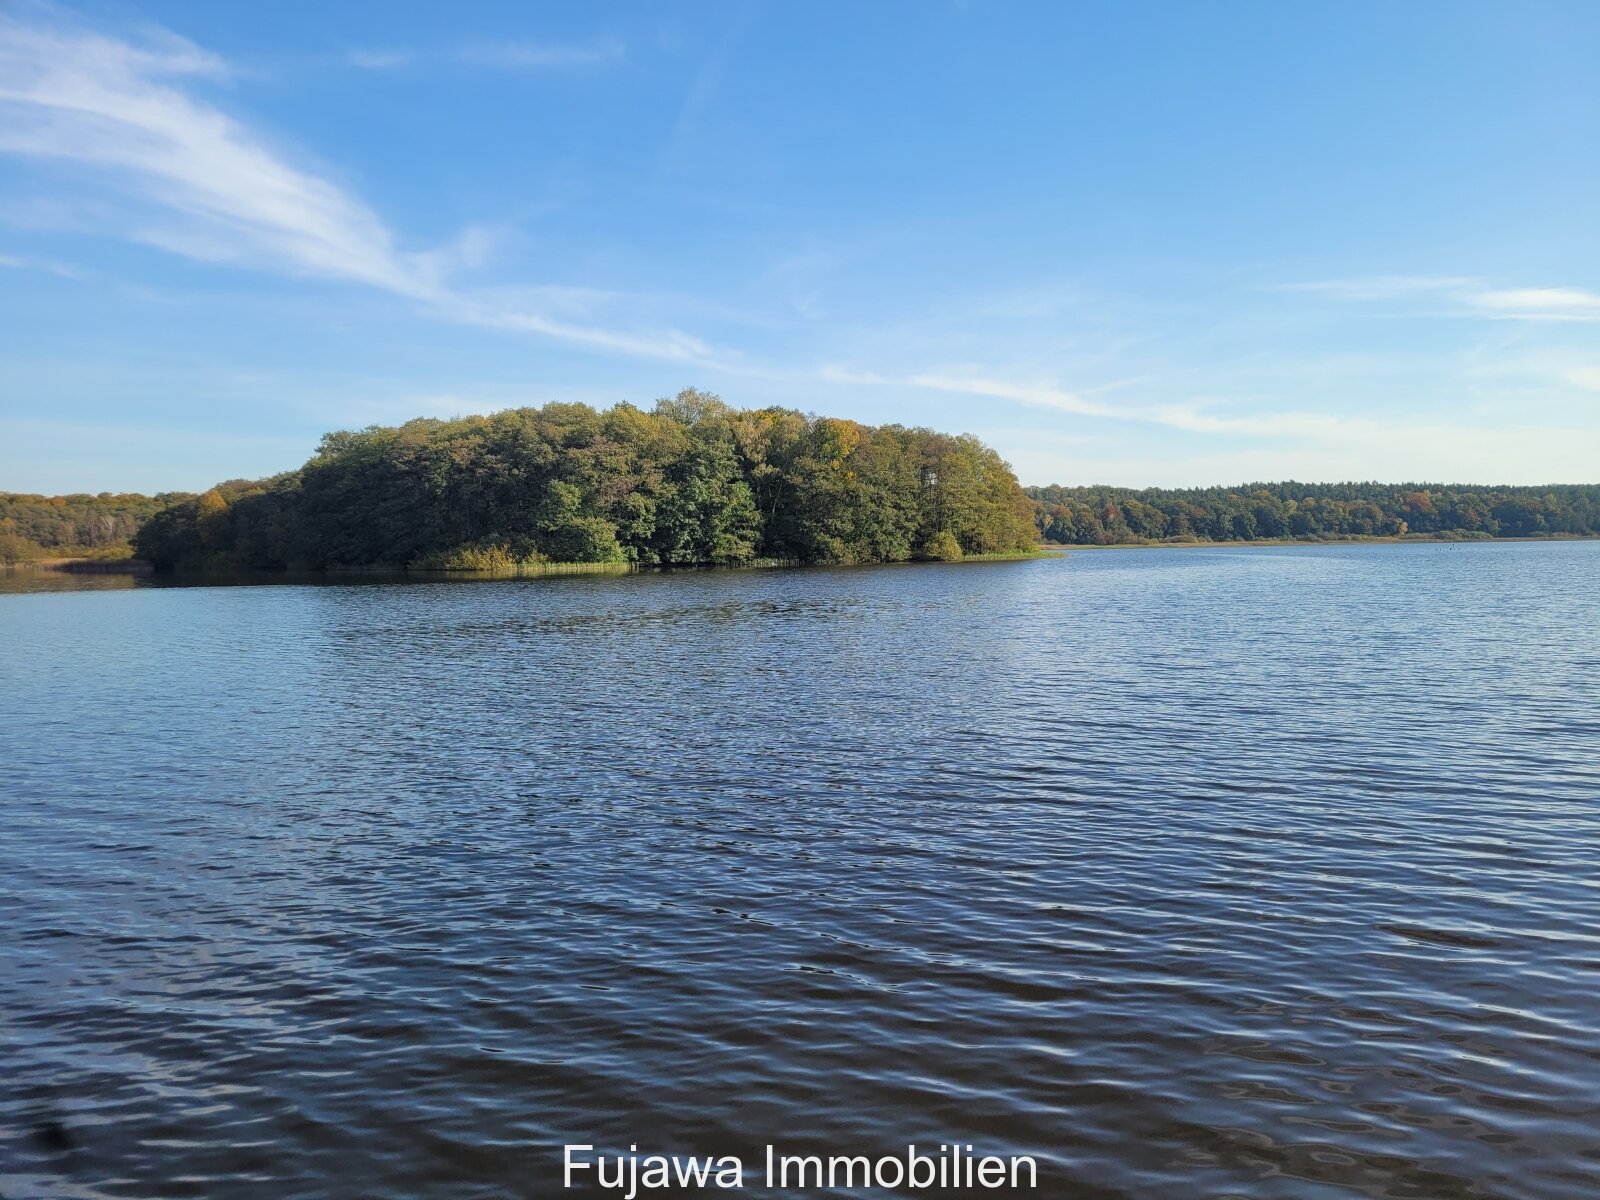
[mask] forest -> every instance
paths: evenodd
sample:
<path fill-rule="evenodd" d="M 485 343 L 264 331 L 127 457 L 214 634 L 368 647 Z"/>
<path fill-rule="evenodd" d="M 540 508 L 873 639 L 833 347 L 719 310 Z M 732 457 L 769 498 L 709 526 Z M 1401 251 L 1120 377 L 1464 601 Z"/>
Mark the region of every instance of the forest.
<path fill-rule="evenodd" d="M 49 558 L 112 558 L 129 556 L 133 536 L 152 516 L 189 496 L 177 492 L 151 496 L 119 493 L 80 494 L 53 496 L 0 492 L 0 563 L 17 563 Z"/>
<path fill-rule="evenodd" d="M 1379 537 L 1422 537 L 1446 539 L 1600 535 L 1600 484 L 1531 487 L 1368 483 L 1310 484 L 1283 482 L 1252 484 L 1237 488 L 1176 489 L 1048 486 L 1023 489 L 1034 503 L 1034 517 L 1040 540 L 1051 543 L 1105 545 L 1156 542 L 1239 541 L 1276 539 L 1325 540 Z"/>
<path fill-rule="evenodd" d="M 896 426 L 875 427 L 778 408 L 738 410 L 691 388 L 647 411 L 624 403 L 605 411 L 565 402 L 450 420 L 418 419 L 399 426 L 330 433 L 303 467 L 266 480 L 224 482 L 197 496 L 183 497 L 154 514 L 135 534 L 134 551 L 160 569 L 194 570 L 380 567 L 483 570 L 547 564 L 732 565 L 768 560 L 819 563 L 885 562 L 1029 553 L 1037 541 L 1032 505 L 1001 458 L 976 439 Z"/>

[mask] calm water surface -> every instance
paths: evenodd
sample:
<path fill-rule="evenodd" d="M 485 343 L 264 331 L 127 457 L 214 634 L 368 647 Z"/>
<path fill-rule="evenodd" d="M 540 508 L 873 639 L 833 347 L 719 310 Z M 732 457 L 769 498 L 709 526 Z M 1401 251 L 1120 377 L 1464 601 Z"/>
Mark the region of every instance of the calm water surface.
<path fill-rule="evenodd" d="M 492 1197 L 559 1195 L 562 1143 L 682 1153 L 890 1153 L 952 1141 L 1038 1158 L 1044 1197 L 1594 1197 L 1600 1189 L 1600 543 L 1092 552 L 1027 563 L 484 582 L 162 587 L 115 578 L 54 582 L 82 590 L 0 596 L 0 1193 L 7 1197 Z"/>

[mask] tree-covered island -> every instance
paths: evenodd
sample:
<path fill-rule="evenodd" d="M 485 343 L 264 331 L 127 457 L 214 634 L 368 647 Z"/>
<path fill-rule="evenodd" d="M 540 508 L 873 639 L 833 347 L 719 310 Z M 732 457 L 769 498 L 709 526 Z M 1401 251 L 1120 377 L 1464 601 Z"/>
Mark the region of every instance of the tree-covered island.
<path fill-rule="evenodd" d="M 305 466 L 267 480 L 227 482 L 157 512 L 135 535 L 134 551 L 160 569 L 370 568 L 489 570 L 541 564 L 736 565 L 765 559 L 830 564 L 1027 554 L 1037 542 L 1032 507 L 1005 461 L 975 438 L 895 426 L 874 427 L 777 408 L 739 411 L 706 393 L 688 389 L 648 411 L 623 403 L 604 411 L 566 402 L 451 420 L 419 419 L 402 425 L 328 434 Z"/>

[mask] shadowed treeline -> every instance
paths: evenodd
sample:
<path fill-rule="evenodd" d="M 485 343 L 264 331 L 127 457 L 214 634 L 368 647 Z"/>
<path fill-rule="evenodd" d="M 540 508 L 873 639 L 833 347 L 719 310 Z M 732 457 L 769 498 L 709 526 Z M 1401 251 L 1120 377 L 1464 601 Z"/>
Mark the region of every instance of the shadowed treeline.
<path fill-rule="evenodd" d="M 1416 536 L 1466 538 L 1600 535 L 1600 485 L 1557 485 L 1533 487 L 1484 487 L 1469 485 L 1283 482 L 1184 490 L 1049 486 L 1024 489 L 1034 502 L 1036 527 L 1042 540 L 1063 544 L 1113 544 L 1152 541 L 1237 541 L 1284 538 L 1307 539 Z"/>
<path fill-rule="evenodd" d="M 879 562 L 1025 552 L 1035 541 L 1030 505 L 1005 462 L 975 439 L 895 426 L 873 427 L 781 409 L 735 410 L 709 394 L 687 390 L 649 412 L 624 404 L 602 412 L 581 404 L 556 404 L 451 420 L 419 419 L 404 425 L 328 434 L 314 458 L 297 470 L 264 481 L 225 483 L 158 512 L 136 535 L 136 551 L 162 569 L 252 569 L 384 566 L 443 569 L 496 569 L 544 563 L 736 564 L 764 558 L 816 562 Z"/>

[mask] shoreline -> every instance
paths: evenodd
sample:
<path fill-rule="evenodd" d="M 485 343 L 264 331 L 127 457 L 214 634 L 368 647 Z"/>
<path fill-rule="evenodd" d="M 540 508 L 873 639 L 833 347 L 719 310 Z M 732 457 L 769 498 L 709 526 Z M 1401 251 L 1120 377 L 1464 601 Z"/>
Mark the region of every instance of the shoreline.
<path fill-rule="evenodd" d="M 1012 562 L 1058 557 L 1063 547 L 1039 547 L 1021 552 L 966 555 L 959 559 L 917 559 L 852 563 L 808 562 L 792 559 L 757 559 L 742 563 L 645 564 L 624 562 L 567 562 L 525 563 L 504 567 L 477 569 L 379 565 L 348 565 L 311 569 L 288 568 L 173 570 L 158 571 L 149 561 L 135 558 L 104 560 L 80 558 L 39 559 L 0 566 L 2 572 L 35 571 L 63 574 L 113 574 L 153 576 L 178 580 L 215 580 L 238 579 L 300 581 L 310 578 L 333 580 L 369 577 L 403 577 L 419 580 L 480 580 L 589 575 L 663 574 L 785 569 Z"/>
<path fill-rule="evenodd" d="M 1074 552 L 1079 551 L 1192 549 L 1238 547 L 1270 548 L 1275 547 L 1331 547 L 1357 545 L 1425 545 L 1442 546 L 1481 545 L 1507 543 L 1537 543 L 1600 540 L 1600 535 L 1578 534 L 1553 534 L 1527 537 L 1481 537 L 1459 538 L 1427 536 L 1370 536 L 1329 539 L 1293 538 L 1237 540 L 1143 541 L 1108 543 L 1040 543 L 1041 550 L 1049 552 Z"/>

